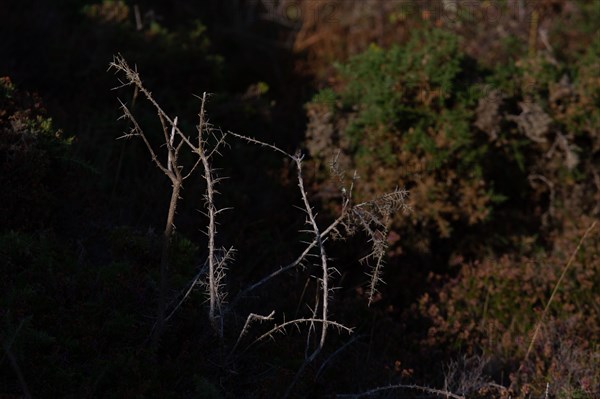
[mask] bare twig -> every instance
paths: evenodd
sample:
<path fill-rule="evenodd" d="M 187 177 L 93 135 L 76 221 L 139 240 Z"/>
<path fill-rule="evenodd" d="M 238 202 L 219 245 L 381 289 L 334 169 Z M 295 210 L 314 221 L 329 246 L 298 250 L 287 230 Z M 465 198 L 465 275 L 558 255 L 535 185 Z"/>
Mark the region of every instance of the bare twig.
<path fill-rule="evenodd" d="M 297 319 L 285 322 L 280 325 L 275 325 L 272 329 L 265 333 L 260 336 L 249 345 L 248 345 L 244 351 L 246 351 L 251 347 L 257 343 L 267 338 L 273 338 L 276 333 L 285 333 L 287 328 L 291 326 L 297 327 L 302 324 L 307 323 L 325 323 L 325 321 L 321 319 L 317 318 L 304 318 L 302 319 Z M 349 333 L 353 333 L 353 329 L 336 322 L 332 321 L 327 321 L 326 323 L 331 326 L 338 329 L 340 331 L 345 331 Z"/>
<path fill-rule="evenodd" d="M 391 214 L 400 208 L 409 209 L 405 201 L 408 194 L 407 190 L 397 190 L 378 199 L 352 206 L 351 201 L 352 189 L 357 176 L 355 172 L 349 191 L 343 187 L 344 176 L 337 166 L 337 159 L 332 160 L 332 167 L 342 186 L 343 200 L 341 216 L 332 223 L 325 231 L 321 232 L 316 222 L 316 218 L 307 196 L 302 175 L 302 157 L 298 154 L 292 155 L 273 144 L 269 144 L 256 139 L 234 133 L 229 131 L 228 134 L 252 144 L 270 149 L 292 160 L 296 164 L 297 179 L 303 205 L 302 210 L 307 216 L 308 232 L 314 235 L 314 239 L 294 262 L 270 274 L 240 293 L 238 298 L 282 273 L 299 265 L 308 257 L 313 248 L 317 247 L 319 251 L 321 273 L 320 284 L 320 294 L 313 309 L 313 317 L 305 320 L 311 320 L 307 337 L 307 353 L 305 361 L 296 375 L 285 396 L 288 394 L 307 364 L 315 360 L 325 344 L 329 322 L 329 304 L 331 269 L 330 269 L 324 243 L 325 236 L 333 231 L 337 232 L 336 226 L 341 223 L 349 228 L 352 223 L 352 219 L 356 219 L 368 234 L 373 245 L 373 250 L 371 254 L 376 260 L 376 264 L 372 271 L 370 303 L 376 290 L 376 284 L 382 279 L 380 278 L 386 246 L 387 227 Z M 309 356 L 308 352 L 308 345 L 317 319 L 321 326 L 321 331 L 319 343 Z M 316 313 L 320 305 L 321 317 L 317 318 Z M 377 230 L 372 229 L 371 225 L 377 226 Z"/>
<path fill-rule="evenodd" d="M 269 144 L 253 138 L 235 133 L 228 130 L 227 134 L 231 135 L 237 138 L 252 144 L 258 145 L 262 147 L 270 148 L 271 150 L 275 151 L 288 158 L 295 162 L 296 161 L 295 156 L 290 154 L 273 144 Z"/>
<path fill-rule="evenodd" d="M 222 308 L 223 296 L 220 289 L 222 280 L 224 276 L 224 268 L 233 251 L 233 248 L 226 252 L 221 261 L 217 262 L 216 256 L 215 237 L 217 232 L 216 227 L 216 217 L 219 212 L 215 205 L 214 198 L 216 193 L 215 189 L 215 185 L 220 179 L 213 177 L 213 169 L 209 159 L 212 152 L 207 151 L 207 136 L 212 135 L 212 129 L 206 120 L 205 110 L 208 93 L 204 92 L 201 101 L 201 108 L 199 114 L 199 123 L 197 127 L 198 137 L 198 145 L 194 146 L 190 142 L 186 142 L 194 152 L 198 154 L 204 169 L 204 179 L 206 183 L 205 206 L 208 223 L 206 232 L 208 239 L 208 269 L 209 319 L 213 328 L 221 338 L 223 335 L 223 310 Z M 224 141 L 219 140 L 217 147 Z"/>
<path fill-rule="evenodd" d="M 170 320 L 172 317 L 186 300 L 193 289 L 197 285 L 201 278 L 203 274 L 207 273 L 207 265 L 204 266 L 194 277 L 188 285 L 188 287 L 184 290 L 182 294 L 178 295 L 182 298 L 178 302 L 169 313 L 164 320 L 166 321 Z"/>
<path fill-rule="evenodd" d="M 132 69 L 121 55 L 119 55 L 114 57 L 113 61 L 109 64 L 109 70 L 114 68 L 117 72 L 121 72 L 126 76 L 126 81 L 120 81 L 121 85 L 114 88 L 115 89 L 128 86 L 133 86 L 137 88 L 155 108 L 159 116 L 165 119 L 170 126 L 174 126 L 176 132 L 180 137 L 184 141 L 191 147 L 194 147 L 186 135 L 177 127 L 175 122 L 167 114 L 153 97 L 152 94 L 143 84 L 140 76 L 136 69 Z"/>
<path fill-rule="evenodd" d="M 312 250 L 314 248 L 318 245 L 318 240 L 315 238 L 293 262 L 281 267 L 263 278 L 257 282 L 251 285 L 238 294 L 236 301 L 245 296 L 257 288 L 265 284 L 274 278 L 288 271 L 293 269 L 302 264 L 302 262 Z M 325 239 L 338 225 L 344 221 L 345 215 L 339 217 L 326 228 L 321 234 L 321 240 Z"/>
<path fill-rule="evenodd" d="M 215 249 L 215 238 L 216 230 L 215 226 L 216 210 L 214 203 L 214 185 L 212 173 L 205 151 L 200 147 L 198 152 L 204 168 L 204 178 L 207 184 L 206 193 L 206 200 L 205 204 L 208 214 L 209 222 L 207 228 L 208 241 L 209 283 L 209 292 L 210 300 L 209 317 L 214 328 L 222 335 L 222 329 L 217 326 L 217 317 L 215 313 L 219 307 L 218 290 L 215 271 L 215 261 L 214 257 Z M 202 129 L 199 127 L 199 136 L 202 136 Z"/>
<path fill-rule="evenodd" d="M 123 114 L 122 118 L 127 119 L 131 122 L 133 126 L 131 129 L 130 133 L 124 135 L 122 138 L 140 137 L 143 141 L 147 149 L 151 156 L 152 160 L 161 171 L 171 179 L 175 176 L 159 161 L 158 157 L 155 152 L 137 121 L 126 105 L 119 100 Z"/>
<path fill-rule="evenodd" d="M 486 358 L 477 355 L 471 356 L 465 355 L 458 359 L 451 361 L 444 369 L 444 390 L 456 393 L 462 395 L 472 395 L 484 388 L 489 386 L 489 380 L 484 371 L 488 362 Z"/>
<path fill-rule="evenodd" d="M 248 333 L 250 325 L 255 321 L 259 321 L 259 322 L 272 320 L 275 313 L 274 309 L 269 315 L 265 316 L 260 315 L 252 313 L 248 316 L 243 328 L 240 333 L 236 342 L 231 351 L 231 354 L 233 354 L 237 348 L 243 337 Z"/>
<path fill-rule="evenodd" d="M 317 347 L 310 357 L 306 360 L 309 362 L 313 361 L 319 353 L 324 345 L 327 336 L 328 318 L 329 288 L 328 289 L 329 279 L 329 268 L 327 262 L 327 257 L 321 234 L 317 225 L 314 214 L 308 200 L 303 181 L 302 174 L 302 158 L 298 155 L 294 158 L 297 168 L 298 184 L 307 217 L 307 222 L 311 227 L 315 236 L 319 250 L 320 256 L 322 275 L 321 281 L 322 297 L 322 312 L 321 316 L 323 321 L 321 328 L 321 336 L 320 341 Z"/>
<path fill-rule="evenodd" d="M 378 203 L 387 203 L 389 211 L 393 213 L 398 209 L 402 209 L 405 213 L 411 211 L 410 206 L 405 202 L 408 195 L 408 191 L 403 189 L 398 189 L 391 193 L 385 194 L 373 200 L 360 203 L 355 205 L 351 205 L 351 196 L 356 174 L 355 174 L 349 190 L 345 190 L 346 192 L 341 215 L 335 220 L 325 229 L 320 233 L 320 239 L 324 240 L 332 233 L 337 231 L 337 227 L 341 224 L 345 225 L 346 229 L 352 228 L 347 223 L 347 218 L 351 211 L 350 207 L 355 210 L 368 209 Z M 295 260 L 288 264 L 280 267 L 257 282 L 249 286 L 238 294 L 235 302 L 248 294 L 252 291 L 265 284 L 274 278 L 295 268 L 302 264 L 302 262 L 318 244 L 319 240 L 316 238 L 311 241 L 300 255 Z M 241 138 L 248 142 L 259 145 L 268 147 L 278 152 L 283 152 L 287 157 L 294 158 L 277 147 L 237 134 L 229 132 L 232 136 Z"/>
<path fill-rule="evenodd" d="M 300 255 L 292 262 L 269 274 L 240 292 L 230 306 L 250 292 L 283 273 L 308 263 L 310 257 L 319 258 L 317 265 L 320 271 L 311 317 L 295 319 L 275 326 L 245 347 L 244 352 L 257 343 L 278 333 L 285 333 L 287 328 L 308 324 L 305 359 L 288 389 L 287 396 L 310 362 L 314 362 L 325 346 L 329 329 L 333 327 L 351 333 L 352 329 L 330 319 L 330 296 L 333 290 L 331 277 L 338 271 L 329 264 L 325 244 L 329 235 L 340 236 L 339 225 L 345 226 L 346 233 L 351 234 L 356 230 L 355 226 L 365 231 L 369 237 L 372 247 L 370 256 L 377 261 L 371 271 L 370 303 L 376 290 L 376 284 L 381 281 L 383 262 L 387 246 L 387 229 L 392 213 L 402 208 L 406 211 L 408 207 L 405 201 L 408 194 L 405 190 L 397 190 L 371 201 L 353 204 L 352 193 L 357 176 L 355 172 L 349 187 L 344 187 L 344 174 L 338 171 L 342 194 L 341 215 L 323 230 L 318 226 L 316 214 L 310 204 L 303 177 L 302 165 L 303 157 L 298 153 L 293 155 L 274 145 L 232 132 L 225 133 L 209 124 L 206 114 L 207 93 L 202 94 L 197 131 L 197 139 L 188 137 L 178 126 L 178 117 L 170 118 L 143 84 L 137 69 L 131 68 L 121 56 L 116 56 L 109 67 L 124 75 L 120 87 L 131 86 L 145 97 L 156 110 L 162 129 L 166 151 L 166 164 L 161 159 L 130 110 L 125 104 L 121 103 L 123 118 L 128 119 L 133 127 L 123 137 L 141 137 L 154 163 L 172 181 L 172 190 L 163 238 L 163 248 L 161 257 L 160 290 L 157 320 L 152 334 L 154 345 L 158 343 L 166 322 L 173 316 L 197 284 L 202 284 L 207 291 L 209 304 L 208 317 L 213 328 L 220 338 L 224 338 L 225 292 L 223 284 L 228 263 L 233 257 L 234 249 L 217 248 L 217 215 L 226 209 L 216 209 L 215 200 L 217 183 L 221 180 L 212 165 L 212 156 L 220 153 L 220 149 L 227 144 L 225 139 L 229 135 L 249 143 L 270 149 L 294 162 L 302 205 L 300 209 L 306 214 L 307 233 L 313 236 Z M 177 302 L 168 315 L 166 298 L 168 290 L 168 275 L 171 240 L 174 232 L 174 217 L 183 183 L 202 164 L 203 176 L 206 183 L 203 211 L 208 220 L 205 232 L 208 238 L 206 267 L 198 272 L 186 289 L 178 297 Z M 231 350 L 230 356 L 235 352 L 254 321 L 273 321 L 274 311 L 265 317 L 251 312 Z M 184 146 L 199 157 L 185 174 L 179 163 L 179 152 Z M 319 369 L 318 376 L 332 357 L 349 345 L 348 343 L 330 357 Z M 207 274 L 206 280 L 200 282 L 205 270 Z M 335 159 L 331 168 L 338 167 Z M 443 392 L 429 389 L 428 393 Z"/>
<path fill-rule="evenodd" d="M 31 399 L 32 397 L 23 373 L 11 348 L 14 341 L 24 323 L 24 320 L 21 320 L 21 322 L 10 340 L 5 340 L 0 335 L 0 340 L 2 340 L 2 344 L 4 352 L 9 362 L 11 367 L 15 373 L 19 382 L 24 398 Z"/>
<path fill-rule="evenodd" d="M 321 284 L 321 329 L 321 334 L 319 342 L 316 348 L 306 360 L 309 363 L 313 361 L 322 349 L 325 343 L 329 321 L 328 322 L 329 287 L 330 273 L 326 251 L 323 242 L 322 235 L 316 222 L 315 215 L 310 205 L 304 185 L 302 173 L 302 156 L 298 154 L 293 155 L 289 154 L 275 145 L 265 143 L 258 140 L 231 132 L 229 134 L 250 143 L 269 148 L 289 158 L 295 163 L 297 172 L 298 186 L 303 204 L 303 210 L 307 216 L 307 221 L 314 236 L 314 240 L 297 260 L 298 261 L 291 263 L 297 265 L 305 258 L 313 247 L 318 247 L 320 256 L 320 263 L 322 275 L 320 280 Z M 315 316 L 309 320 L 316 320 Z M 270 279 L 274 273 L 267 277 Z"/>
<path fill-rule="evenodd" d="M 370 267 L 369 299 L 369 305 L 372 304 L 376 294 L 378 284 L 382 282 L 382 272 L 385 257 L 388 246 L 387 240 L 388 228 L 392 215 L 399 210 L 402 209 L 405 213 L 411 211 L 410 207 L 406 202 L 408 195 L 408 191 L 404 189 L 397 189 L 392 192 L 384 195 L 373 200 L 365 202 L 352 206 L 349 211 L 350 220 L 347 225 L 350 234 L 355 230 L 353 224 L 358 224 L 367 235 L 372 247 L 372 252 L 361 260 L 367 262 L 369 258 L 373 258 L 375 262 L 374 266 Z"/>
<path fill-rule="evenodd" d="M 174 229 L 174 218 L 181 187 L 181 181 L 175 181 L 172 186 L 172 190 L 168 213 L 165 228 L 163 235 L 163 244 L 161 256 L 160 271 L 160 287 L 157 323 L 153 340 L 153 346 L 156 346 L 164 328 L 166 308 L 166 304 L 168 292 L 168 273 L 170 265 L 170 251 Z"/>
<path fill-rule="evenodd" d="M 3 345 L 3 348 L 6 355 L 13 370 L 17 376 L 18 381 L 22 391 L 25 398 L 30 399 L 32 398 L 27 384 L 22 371 L 11 349 L 8 345 Z"/>
<path fill-rule="evenodd" d="M 302 157 L 298 154 L 292 155 L 273 144 L 269 144 L 256 139 L 234 133 L 228 132 L 232 136 L 252 144 L 270 149 L 292 160 L 296 166 L 297 182 L 303 205 L 300 209 L 306 214 L 306 222 L 310 228 L 306 232 L 311 234 L 315 237 L 295 261 L 273 272 L 241 292 L 239 298 L 282 273 L 298 266 L 309 256 L 314 248 L 318 248 L 320 263 L 321 275 L 312 317 L 303 320 L 309 323 L 309 330 L 306 338 L 307 342 L 305 360 L 297 372 L 284 397 L 288 396 L 308 364 L 314 361 L 325 345 L 328 329 L 331 323 L 329 319 L 329 302 L 331 273 L 336 270 L 328 266 L 328 259 L 324 244 L 326 236 L 332 232 L 339 233 L 336 227 L 342 223 L 349 232 L 354 221 L 358 222 L 368 234 L 373 246 L 372 256 L 376 259 L 376 264 L 372 271 L 370 303 L 376 290 L 376 284 L 381 281 L 381 271 L 385 254 L 387 229 L 391 214 L 400 208 L 408 209 L 405 200 L 408 194 L 406 190 L 397 190 L 378 199 L 352 206 L 352 190 L 357 176 L 354 174 L 349 191 L 343 185 L 344 176 L 337 165 L 337 159 L 332 160 L 332 167 L 342 186 L 342 211 L 340 216 L 321 233 L 316 220 L 316 216 L 309 202 L 305 188 L 302 173 Z M 311 336 L 316 327 L 316 323 L 320 325 L 320 336 L 316 346 L 309 355 L 309 347 L 311 343 Z M 320 318 L 316 315 L 320 309 Z"/>
<path fill-rule="evenodd" d="M 336 395 L 336 398 L 359 398 L 367 396 L 371 396 L 378 393 L 391 390 L 405 389 L 410 390 L 415 390 L 435 395 L 446 398 L 459 399 L 466 399 L 464 396 L 458 395 L 447 391 L 423 386 L 415 385 L 395 384 L 397 385 L 390 385 L 382 387 L 375 388 L 365 392 L 357 394 L 341 394 Z"/>
<path fill-rule="evenodd" d="M 171 243 L 175 228 L 174 220 L 183 182 L 196 167 L 196 164 L 186 176 L 182 176 L 182 168 L 179 164 L 179 152 L 183 144 L 187 139 L 178 126 L 178 118 L 171 118 L 165 113 L 152 96 L 151 92 L 146 89 L 137 71 L 129 66 L 122 56 L 116 56 L 109 67 L 125 75 L 125 81 L 120 81 L 122 86 L 132 86 L 138 91 L 144 94 L 145 98 L 154 106 L 158 114 L 164 136 L 165 146 L 167 150 L 167 161 L 166 165 L 161 162 L 149 139 L 130 110 L 124 103 L 120 102 L 121 109 L 123 113 L 122 118 L 127 119 L 132 125 L 130 132 L 124 135 L 125 138 L 137 137 L 141 138 L 153 162 L 170 180 L 172 184 L 171 196 L 163 234 L 161 258 L 160 262 L 159 293 L 157 315 L 157 319 L 152 331 L 152 346 L 156 349 L 163 331 L 166 320 L 166 313 L 168 290 L 168 276 L 170 264 L 170 255 Z M 175 138 L 179 136 L 179 143 Z"/>
<path fill-rule="evenodd" d="M 544 309 L 537 323 L 532 337 L 525 356 L 524 361 L 525 363 L 528 360 L 540 330 L 550 306 L 553 301 L 562 281 L 573 262 L 583 243 L 591 231 L 596 227 L 597 221 L 594 221 L 590 226 L 585 232 L 574 251 L 572 253 L 567 263 L 563 269 L 562 273 L 558 280 Z"/>

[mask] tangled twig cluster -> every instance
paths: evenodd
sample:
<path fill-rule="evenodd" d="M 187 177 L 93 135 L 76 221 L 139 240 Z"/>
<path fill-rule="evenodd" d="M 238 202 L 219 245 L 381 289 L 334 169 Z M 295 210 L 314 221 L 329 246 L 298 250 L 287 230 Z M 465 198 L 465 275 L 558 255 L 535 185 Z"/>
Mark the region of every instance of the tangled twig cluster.
<path fill-rule="evenodd" d="M 313 363 L 321 353 L 327 341 L 328 333 L 332 328 L 340 332 L 352 333 L 353 329 L 331 319 L 330 306 L 335 287 L 333 276 L 338 273 L 326 251 L 327 239 L 347 237 L 361 231 L 366 234 L 371 245 L 371 252 L 360 261 L 368 265 L 369 285 L 369 303 L 373 302 L 382 274 L 387 246 L 388 227 L 393 214 L 400 210 L 411 211 L 407 202 L 408 192 L 404 189 L 398 189 L 367 202 L 355 203 L 352 194 L 358 179 L 356 172 L 348 182 L 335 157 L 331 164 L 332 173 L 338 180 L 342 199 L 340 215 L 324 229 L 319 225 L 316 212 L 310 202 L 303 175 L 303 157 L 300 152 L 290 154 L 275 145 L 229 131 L 225 132 L 212 126 L 206 116 L 207 93 L 203 93 L 195 136 L 188 136 L 179 127 L 177 117 L 170 118 L 144 85 L 136 69 L 129 66 L 123 57 L 117 56 L 109 66 L 124 77 L 120 87 L 131 86 L 148 100 L 157 113 L 163 131 L 166 162 L 159 154 L 127 105 L 121 102 L 122 117 L 130 122 L 132 129 L 121 138 L 141 138 L 155 164 L 171 181 L 172 191 L 163 238 L 157 318 L 152 335 L 154 347 L 158 346 L 167 321 L 172 317 L 197 286 L 202 287 L 208 298 L 208 320 L 223 346 L 229 345 L 224 341 L 225 320 L 228 313 L 234 311 L 236 303 L 253 291 L 286 272 L 299 268 L 316 268 L 319 272 L 316 278 L 316 296 L 313 305 L 307 304 L 312 314 L 308 317 L 297 318 L 274 323 L 276 311 L 272 311 L 267 315 L 249 314 L 235 341 L 227 351 L 226 362 L 242 354 L 257 343 L 293 328 L 307 326 L 305 358 L 284 396 L 289 396 L 307 366 Z M 217 216 L 227 208 L 217 209 L 215 198 L 217 194 L 216 186 L 223 178 L 217 176 L 212 160 L 226 146 L 228 137 L 272 150 L 290 160 L 295 167 L 297 181 L 306 228 L 302 233 L 313 236 L 300 255 L 290 263 L 280 267 L 239 292 L 226 304 L 227 290 L 225 278 L 235 252 L 234 248 L 220 248 L 217 243 Z M 183 292 L 169 302 L 168 295 L 169 252 L 174 231 L 174 218 L 184 181 L 199 169 L 205 183 L 203 213 L 206 218 L 207 259 Z M 256 323 L 274 322 L 271 327 L 242 348 L 245 338 Z M 184 147 L 197 157 L 192 166 L 183 165 L 179 153 Z"/>

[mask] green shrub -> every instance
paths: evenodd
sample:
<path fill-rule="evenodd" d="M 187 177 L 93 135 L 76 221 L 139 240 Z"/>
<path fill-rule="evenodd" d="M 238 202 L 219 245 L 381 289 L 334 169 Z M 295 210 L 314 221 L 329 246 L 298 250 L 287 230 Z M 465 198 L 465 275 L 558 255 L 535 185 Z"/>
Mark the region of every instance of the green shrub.
<path fill-rule="evenodd" d="M 456 229 L 459 233 L 485 228 L 491 244 L 508 235 L 532 234 L 542 226 L 558 223 L 575 208 L 593 210 L 596 202 L 583 199 L 583 191 L 599 191 L 591 183 L 595 168 L 593 158 L 600 149 L 599 134 L 600 119 L 599 94 L 599 44 L 594 42 L 576 62 L 558 61 L 544 55 L 508 60 L 492 69 L 484 68 L 465 55 L 455 34 L 436 29 L 414 30 L 408 43 L 384 49 L 374 45 L 364 52 L 337 66 L 337 84 L 318 93 L 307 107 L 309 119 L 307 145 L 317 165 L 326 165 L 338 146 L 342 149 L 341 162 L 367 182 L 358 196 L 382 192 L 388 187 L 405 186 L 410 189 L 414 212 L 409 219 L 396 220 L 394 227 L 413 237 L 451 237 Z M 508 220 L 512 220 L 511 232 L 505 231 Z M 578 187 L 573 197 L 573 184 Z"/>
<path fill-rule="evenodd" d="M 319 93 L 310 107 L 315 114 L 326 112 L 322 107 L 323 98 L 328 99 L 328 105 L 336 105 L 329 121 L 342 127 L 341 137 L 333 140 L 333 147 L 339 144 L 365 182 L 366 190 L 371 193 L 380 193 L 392 186 L 409 186 L 415 210 L 411 223 L 419 222 L 436 226 L 439 234 L 444 237 L 450 236 L 455 221 L 462 220 L 467 224 L 479 223 L 487 218 L 495 195 L 482 179 L 482 162 L 488 145 L 469 128 L 477 97 L 465 78 L 470 71 L 466 57 L 460 52 L 457 37 L 441 30 L 418 30 L 404 47 L 395 45 L 386 50 L 372 45 L 368 50 L 337 67 L 343 87 L 337 91 L 337 98 L 333 102 L 331 89 Z M 325 160 L 333 154 L 329 152 L 311 153 L 315 158 Z M 323 133 L 308 131 L 309 140 L 316 139 Z"/>
<path fill-rule="evenodd" d="M 35 95 L 18 91 L 7 76 L 0 79 L 0 184 L 2 188 L 0 196 L 0 216 L 6 229 L 15 228 L 26 230 L 48 228 L 53 223 L 60 201 L 57 194 L 68 173 L 68 167 L 72 165 L 69 149 L 72 140 L 63 137 L 61 132 L 53 127 L 52 120 L 46 116 L 40 99 Z"/>

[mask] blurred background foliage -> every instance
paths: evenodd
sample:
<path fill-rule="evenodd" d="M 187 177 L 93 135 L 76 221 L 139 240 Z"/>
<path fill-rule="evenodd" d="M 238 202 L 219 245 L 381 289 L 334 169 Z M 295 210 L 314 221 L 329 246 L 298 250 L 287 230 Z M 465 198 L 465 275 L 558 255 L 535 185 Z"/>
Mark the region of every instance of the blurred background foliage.
<path fill-rule="evenodd" d="M 222 357 L 202 311 L 205 298 L 195 291 L 167 328 L 163 353 L 158 358 L 147 348 L 157 296 L 160 237 L 168 201 L 168 183 L 154 167 L 140 142 L 116 140 L 129 126 L 118 119 L 118 97 L 132 108 L 148 133 L 158 132 L 154 114 L 135 93 L 112 89 L 120 83 L 106 69 L 114 54 L 122 54 L 140 73 L 160 104 L 190 133 L 197 122 L 200 101 L 193 95 L 211 92 L 208 113 L 213 125 L 275 143 L 293 153 L 299 146 L 308 153 L 309 190 L 324 222 L 335 216 L 341 196 L 328 166 L 335 155 L 348 176 L 357 171 L 354 197 L 360 201 L 402 186 L 410 190 L 412 213 L 397 215 L 390 224 L 385 282 L 375 305 L 367 308 L 363 270 L 356 260 L 369 252 L 359 238 L 331 243 L 341 286 L 333 306 L 337 320 L 357 327 L 358 338 L 324 370 L 309 370 L 297 387 L 297 397 L 316 397 L 401 382 L 444 386 L 443 365 L 464 355 L 485 357 L 485 376 L 511 389 L 512 398 L 543 394 L 548 382 L 556 398 L 593 398 L 599 391 L 600 242 L 597 227 L 582 245 L 549 310 L 531 356 L 524 360 L 534 329 L 564 267 L 587 227 L 600 216 L 600 3 L 594 0 L 399 1 L 381 0 L 240 0 L 218 1 L 22 0 L 0 2 L 0 263 L 0 338 L 5 348 L 0 360 L 0 396 L 20 397 L 21 388 L 9 358 L 16 359 L 34 397 L 145 397 L 178 398 L 273 397 L 285 391 L 303 357 L 303 336 L 295 333 L 247 352 L 224 370 L 214 367 Z M 226 283 L 233 293 L 297 256 L 302 215 L 292 207 L 300 202 L 289 166 L 272 154 L 233 142 L 217 165 L 229 179 L 220 186 L 219 204 L 235 208 L 222 216 L 218 239 L 239 251 Z M 201 208 L 202 180 L 194 179 L 185 186 L 177 217 L 171 283 L 174 295 L 187 286 L 206 258 Z M 307 273 L 299 271 L 270 284 L 261 293 L 238 304 L 240 320 L 230 320 L 233 342 L 247 312 L 270 313 L 274 304 L 292 316 L 305 295 L 311 295 Z M 330 355 L 347 341 L 340 336 L 325 352 Z M 480 392 L 481 397 L 499 397 L 495 392 Z"/>

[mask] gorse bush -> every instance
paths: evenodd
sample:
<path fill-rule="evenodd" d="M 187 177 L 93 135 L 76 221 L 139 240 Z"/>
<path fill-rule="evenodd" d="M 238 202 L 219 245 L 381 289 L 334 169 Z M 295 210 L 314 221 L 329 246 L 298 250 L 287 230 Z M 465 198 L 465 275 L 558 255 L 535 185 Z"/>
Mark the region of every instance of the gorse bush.
<path fill-rule="evenodd" d="M 563 64 L 544 54 L 506 62 L 492 69 L 480 66 L 463 52 L 456 34 L 434 30 L 415 30 L 406 45 L 393 45 L 388 50 L 375 46 L 337 66 L 336 84 L 320 92 L 308 106 L 309 126 L 307 133 L 307 145 L 313 157 L 323 165 L 331 153 L 326 147 L 340 145 L 345 164 L 352 165 L 367 182 L 360 192 L 378 193 L 383 186 L 396 185 L 409 187 L 415 212 L 411 218 L 398 221 L 397 228 L 409 222 L 436 227 L 439 236 L 450 237 L 454 228 L 472 225 L 485 226 L 508 217 L 524 226 L 523 232 L 532 232 L 548 221 L 548 213 L 558 218 L 558 210 L 566 211 L 574 204 L 567 194 L 576 182 L 582 190 L 600 191 L 583 176 L 593 176 L 598 133 L 598 44 L 591 45 L 576 63 Z M 543 210 L 539 206 L 545 198 L 550 198 Z M 588 201 L 584 207 L 596 204 Z"/>
<path fill-rule="evenodd" d="M 466 57 L 460 52 L 456 36 L 440 30 L 421 30 L 416 32 L 405 46 L 395 45 L 386 50 L 373 45 L 363 53 L 338 66 L 340 86 L 334 99 L 330 91 L 317 96 L 309 106 L 311 114 L 327 113 L 334 124 L 343 126 L 335 144 L 341 145 L 346 156 L 350 158 L 360 177 L 369 182 L 364 189 L 377 194 L 384 186 L 395 185 L 411 187 L 411 199 L 416 212 L 412 216 L 424 223 L 434 225 L 442 237 L 451 235 L 453 221 L 462 220 L 471 225 L 487 219 L 495 196 L 483 180 L 481 164 L 487 149 L 486 143 L 471 130 L 469 122 L 474 113 L 473 104 L 477 101 L 476 93 L 465 79 Z M 308 141 L 318 138 L 321 132 L 308 130 Z M 312 153 L 319 160 L 331 155 L 326 152 L 317 153 L 313 148 Z M 322 103 L 327 97 L 334 102 Z"/>
<path fill-rule="evenodd" d="M 495 70 L 488 78 L 489 84 L 498 89 L 494 93 L 496 97 L 494 106 L 487 105 L 485 100 L 479 103 L 476 126 L 489 136 L 496 154 L 495 158 L 510 162 L 518 167 L 518 176 L 527 188 L 529 202 L 536 207 L 545 202 L 544 209 L 541 214 L 537 211 L 544 225 L 560 225 L 568 215 L 583 214 L 598 214 L 598 201 L 588 197 L 584 193 L 594 193 L 593 198 L 600 196 L 600 186 L 594 182 L 598 173 L 597 155 L 600 148 L 598 141 L 600 114 L 598 106 L 600 67 L 598 43 L 592 43 L 576 62 L 561 62 L 548 55 L 540 54 L 534 57 L 521 59 Z M 511 187 L 505 179 L 496 178 L 497 182 L 505 187 Z"/>

